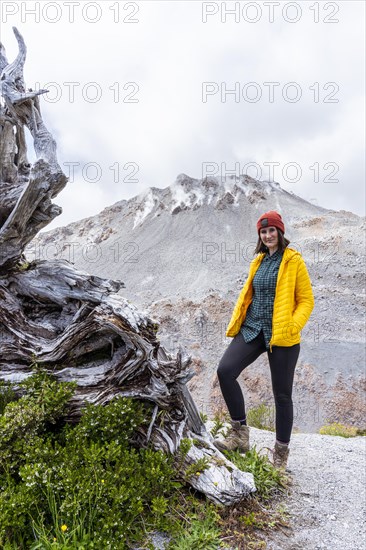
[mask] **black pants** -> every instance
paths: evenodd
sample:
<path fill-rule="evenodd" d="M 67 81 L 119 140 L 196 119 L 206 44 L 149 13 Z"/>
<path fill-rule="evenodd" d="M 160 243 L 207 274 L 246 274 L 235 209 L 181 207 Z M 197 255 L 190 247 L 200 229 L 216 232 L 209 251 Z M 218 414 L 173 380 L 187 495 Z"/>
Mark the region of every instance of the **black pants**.
<path fill-rule="evenodd" d="M 234 337 L 221 359 L 217 371 L 219 381 L 222 393 L 232 419 L 237 420 L 246 418 L 244 399 L 240 386 L 236 379 L 243 370 L 257 359 L 266 349 L 263 331 L 251 342 L 246 343 L 241 332 Z M 280 441 L 289 442 L 293 423 L 293 413 L 292 388 L 295 368 L 300 350 L 300 343 L 290 347 L 272 346 L 272 353 L 267 350 L 271 373 L 272 387 L 275 401 L 276 417 L 276 438 Z"/>

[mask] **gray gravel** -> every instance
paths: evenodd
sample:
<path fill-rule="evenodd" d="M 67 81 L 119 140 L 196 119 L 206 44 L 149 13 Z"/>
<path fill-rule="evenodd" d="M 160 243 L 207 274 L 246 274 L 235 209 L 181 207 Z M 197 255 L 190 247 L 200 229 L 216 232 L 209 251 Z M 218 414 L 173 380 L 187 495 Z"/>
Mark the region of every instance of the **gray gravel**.
<path fill-rule="evenodd" d="M 320 549 L 345 550 L 366 550 L 366 497 L 365 493 L 366 483 L 366 437 L 345 438 L 336 436 L 300 433 L 292 435 L 288 463 L 293 483 L 283 500 L 290 514 L 291 537 L 287 537 L 281 532 L 277 532 L 268 543 L 268 550 L 316 550 Z M 257 449 L 267 446 L 273 447 L 274 433 L 251 428 L 251 446 L 256 443 Z"/>

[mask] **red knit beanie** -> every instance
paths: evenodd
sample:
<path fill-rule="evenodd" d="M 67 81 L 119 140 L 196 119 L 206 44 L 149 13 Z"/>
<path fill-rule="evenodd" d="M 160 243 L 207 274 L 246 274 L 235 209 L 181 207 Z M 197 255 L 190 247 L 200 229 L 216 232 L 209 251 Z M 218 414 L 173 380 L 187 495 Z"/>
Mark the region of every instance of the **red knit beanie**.
<path fill-rule="evenodd" d="M 258 219 L 257 223 L 257 227 L 258 235 L 262 227 L 274 226 L 282 231 L 282 233 L 285 233 L 285 227 L 281 215 L 277 212 L 272 210 L 265 213 Z"/>

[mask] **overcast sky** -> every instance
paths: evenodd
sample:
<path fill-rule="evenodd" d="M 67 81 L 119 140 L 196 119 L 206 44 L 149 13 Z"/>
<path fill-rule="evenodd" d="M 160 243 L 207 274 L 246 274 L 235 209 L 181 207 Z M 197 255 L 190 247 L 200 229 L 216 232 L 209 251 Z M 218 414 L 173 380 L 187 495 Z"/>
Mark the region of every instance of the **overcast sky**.
<path fill-rule="evenodd" d="M 198 179 L 210 173 L 219 177 L 232 172 L 248 174 L 260 180 L 274 179 L 284 188 L 316 204 L 336 210 L 343 209 L 365 216 L 365 69 L 365 3 L 361 1 L 315 2 L 208 2 L 175 0 L 126 2 L 31 2 L 2 2 L 1 25 L 2 37 L 9 63 L 17 54 L 17 44 L 11 28 L 14 24 L 24 37 L 28 51 L 24 74 L 27 87 L 49 88 L 49 93 L 41 98 L 43 119 L 57 141 L 59 163 L 71 180 L 55 201 L 64 211 L 47 229 L 62 225 L 97 213 L 110 204 L 133 196 L 150 186 L 163 188 L 172 184 L 181 172 Z"/>

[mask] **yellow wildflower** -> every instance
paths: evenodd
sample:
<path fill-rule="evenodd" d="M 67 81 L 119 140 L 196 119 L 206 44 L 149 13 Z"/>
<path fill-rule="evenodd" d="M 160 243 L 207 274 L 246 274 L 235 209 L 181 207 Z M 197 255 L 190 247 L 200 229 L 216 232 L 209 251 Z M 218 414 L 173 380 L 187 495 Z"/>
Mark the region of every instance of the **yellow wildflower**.
<path fill-rule="evenodd" d="M 63 524 L 61 527 L 62 532 L 68 531 L 66 530 L 68 529 L 67 525 Z"/>

